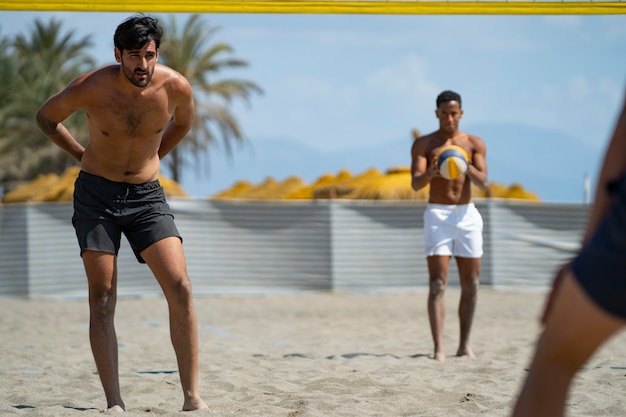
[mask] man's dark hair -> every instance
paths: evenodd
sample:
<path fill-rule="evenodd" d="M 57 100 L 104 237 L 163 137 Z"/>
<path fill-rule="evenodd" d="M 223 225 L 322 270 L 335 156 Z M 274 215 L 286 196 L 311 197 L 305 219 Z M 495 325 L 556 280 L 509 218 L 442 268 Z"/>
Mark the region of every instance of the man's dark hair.
<path fill-rule="evenodd" d="M 459 107 L 462 107 L 461 96 L 457 93 L 453 91 L 449 90 L 445 90 L 439 94 L 436 100 L 436 104 L 438 109 L 441 104 L 446 103 L 452 101 L 456 101 L 459 103 Z"/>
<path fill-rule="evenodd" d="M 149 41 L 154 40 L 158 50 L 164 30 L 159 24 L 158 19 L 142 14 L 132 16 L 121 23 L 117 28 L 114 35 L 114 46 L 122 52 L 125 50 L 138 50 L 145 46 Z"/>

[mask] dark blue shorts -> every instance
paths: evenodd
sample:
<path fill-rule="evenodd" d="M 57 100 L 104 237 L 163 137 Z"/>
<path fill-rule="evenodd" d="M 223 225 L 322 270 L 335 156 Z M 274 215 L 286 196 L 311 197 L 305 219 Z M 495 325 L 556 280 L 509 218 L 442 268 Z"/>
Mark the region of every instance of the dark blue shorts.
<path fill-rule="evenodd" d="M 588 295 L 605 311 L 621 318 L 626 318 L 626 176 L 609 183 L 609 193 L 614 197 L 614 202 L 611 208 L 593 236 L 573 261 L 572 269 L 574 274 Z"/>
<path fill-rule="evenodd" d="M 118 255 L 122 233 L 126 236 L 139 263 L 145 263 L 140 253 L 156 242 L 168 237 L 175 236 L 182 239 L 174 222 L 174 217 L 166 200 L 164 191 L 158 180 L 142 184 L 133 184 L 110 181 L 102 177 L 81 171 L 75 181 L 74 198 L 74 213 L 72 219 L 82 254 L 86 250 L 100 251 Z"/>

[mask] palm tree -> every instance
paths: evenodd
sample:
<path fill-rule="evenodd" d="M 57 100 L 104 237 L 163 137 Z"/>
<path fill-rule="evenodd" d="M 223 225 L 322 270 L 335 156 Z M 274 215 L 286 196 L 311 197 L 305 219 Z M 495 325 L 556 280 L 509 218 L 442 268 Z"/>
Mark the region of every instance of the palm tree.
<path fill-rule="evenodd" d="M 160 58 L 167 65 L 177 70 L 189 80 L 196 95 L 196 115 L 194 127 L 188 134 L 184 141 L 167 156 L 164 163 L 175 181 L 179 181 L 183 164 L 190 162 L 195 162 L 197 168 L 200 164 L 200 156 L 207 153 L 209 146 L 216 143 L 220 138 L 228 154 L 232 151 L 231 141 L 243 143 L 245 139 L 237 120 L 228 107 L 235 99 L 242 99 L 249 104 L 252 93 L 263 93 L 262 89 L 253 82 L 239 79 L 228 79 L 214 80 L 222 70 L 249 66 L 246 61 L 230 56 L 234 49 L 226 43 L 209 43 L 212 37 L 221 28 L 209 26 L 199 14 L 192 14 L 180 30 L 173 15 L 164 25 L 165 35 L 160 47 Z"/>
<path fill-rule="evenodd" d="M 17 92 L 17 70 L 14 57 L 10 51 L 10 44 L 9 39 L 3 36 L 0 40 L 0 84 L 3 88 L 0 88 L 0 178 L 3 178 L 9 169 L 7 162 L 3 157 L 7 152 L 8 144 L 7 137 L 11 132 L 5 121 L 10 113 L 12 108 L 15 96 Z M 6 188 L 6 184 L 3 184 L 3 188 Z"/>
<path fill-rule="evenodd" d="M 73 31 L 62 32 L 62 22 L 53 19 L 46 24 L 37 19 L 32 30 L 28 35 L 20 34 L 5 42 L 0 61 L 0 74 L 3 91 L 0 95 L 0 103 L 2 107 L 0 114 L 0 179 L 7 189 L 11 181 L 22 181 L 34 178 L 37 174 L 53 172 L 60 173 L 75 163 L 68 154 L 62 151 L 41 133 L 34 122 L 34 116 L 39 107 L 49 96 L 65 87 L 68 83 L 82 72 L 92 69 L 95 65 L 95 61 L 86 51 L 92 44 L 90 35 L 75 41 Z M 87 142 L 86 119 L 79 114 L 69 118 L 65 123 L 80 141 Z M 4 86 L 11 86 L 10 90 L 4 90 Z"/>
<path fill-rule="evenodd" d="M 2 87 L 0 90 L 0 121 L 4 119 L 3 115 L 6 114 L 6 111 L 10 104 L 15 93 L 15 86 L 16 70 L 15 61 L 9 51 L 9 39 L 3 36 L 0 39 L 0 84 Z M 3 137 L 2 125 L 0 122 L 0 138 Z"/>

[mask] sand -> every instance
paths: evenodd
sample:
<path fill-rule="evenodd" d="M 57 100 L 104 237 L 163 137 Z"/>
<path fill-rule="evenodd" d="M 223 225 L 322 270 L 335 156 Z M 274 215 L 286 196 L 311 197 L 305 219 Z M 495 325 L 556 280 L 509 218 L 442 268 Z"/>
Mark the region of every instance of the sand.
<path fill-rule="evenodd" d="M 454 357 L 458 341 L 458 323 L 456 312 L 459 289 L 449 288 L 447 295 L 446 339 L 448 358 L 445 363 L 434 362 L 423 288 L 394 292 L 273 294 L 269 295 L 202 295 L 195 298 L 200 330 L 200 382 L 202 394 L 212 410 L 192 415 L 309 417 L 358 416 L 509 416 L 539 330 L 537 319 L 544 302 L 544 292 L 505 291 L 481 287 L 472 338 L 476 359 Z M 88 338 L 88 309 L 86 300 L 37 299 L 33 300 L 2 298 L 0 321 L 0 416 L 96 416 L 106 403 L 91 354 Z M 164 298 L 119 299 L 116 320 L 120 351 L 120 379 L 128 416 L 180 415 L 182 400 L 174 354 L 169 340 L 168 317 Z M 620 334 L 600 349 L 576 379 L 568 404 L 568 416 L 626 416 L 626 335 Z"/>

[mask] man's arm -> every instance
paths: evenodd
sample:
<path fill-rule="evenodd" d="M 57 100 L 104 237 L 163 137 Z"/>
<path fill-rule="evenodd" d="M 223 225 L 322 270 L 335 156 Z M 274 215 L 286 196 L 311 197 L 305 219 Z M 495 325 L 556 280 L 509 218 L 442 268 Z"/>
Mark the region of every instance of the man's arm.
<path fill-rule="evenodd" d="M 37 125 L 42 132 L 58 146 L 80 162 L 85 148 L 77 141 L 61 122 L 79 109 L 77 96 L 77 90 L 81 88 L 79 80 L 75 80 L 65 89 L 49 98 L 38 111 L 36 115 L 36 121 Z"/>
<path fill-rule="evenodd" d="M 472 140 L 474 145 L 474 149 L 471 161 L 466 174 L 468 175 L 473 184 L 474 184 L 479 188 L 483 190 L 487 188 L 488 184 L 487 166 L 486 159 L 486 146 L 483 140 L 473 135 Z"/>
<path fill-rule="evenodd" d="M 429 166 L 428 161 L 426 157 L 424 148 L 425 144 L 425 140 L 422 137 L 414 140 L 411 150 L 412 163 L 411 164 L 411 174 L 412 180 L 411 185 L 413 190 L 417 191 L 423 188 L 430 183 L 431 179 L 437 174 L 436 167 L 434 163 Z"/>
<path fill-rule="evenodd" d="M 583 246 L 589 240 L 601 222 L 607 214 L 613 200 L 607 189 L 608 183 L 622 176 L 626 170 L 626 100 L 623 105 L 622 110 L 605 153 L 603 162 L 596 188 L 596 193 L 588 222 L 583 237 Z M 545 324 L 552 310 L 556 294 L 561 284 L 566 273 L 571 267 L 571 261 L 559 269 L 553 281 L 551 290 L 549 295 L 540 321 Z"/>
<path fill-rule="evenodd" d="M 175 148 L 188 132 L 191 128 L 193 124 L 195 116 L 195 111 L 192 90 L 190 84 L 182 75 L 178 74 L 176 78 L 175 85 L 173 94 L 178 96 L 178 104 L 175 109 L 172 120 L 167 127 L 162 138 L 158 153 L 160 159 L 164 158 L 171 150 Z"/>

